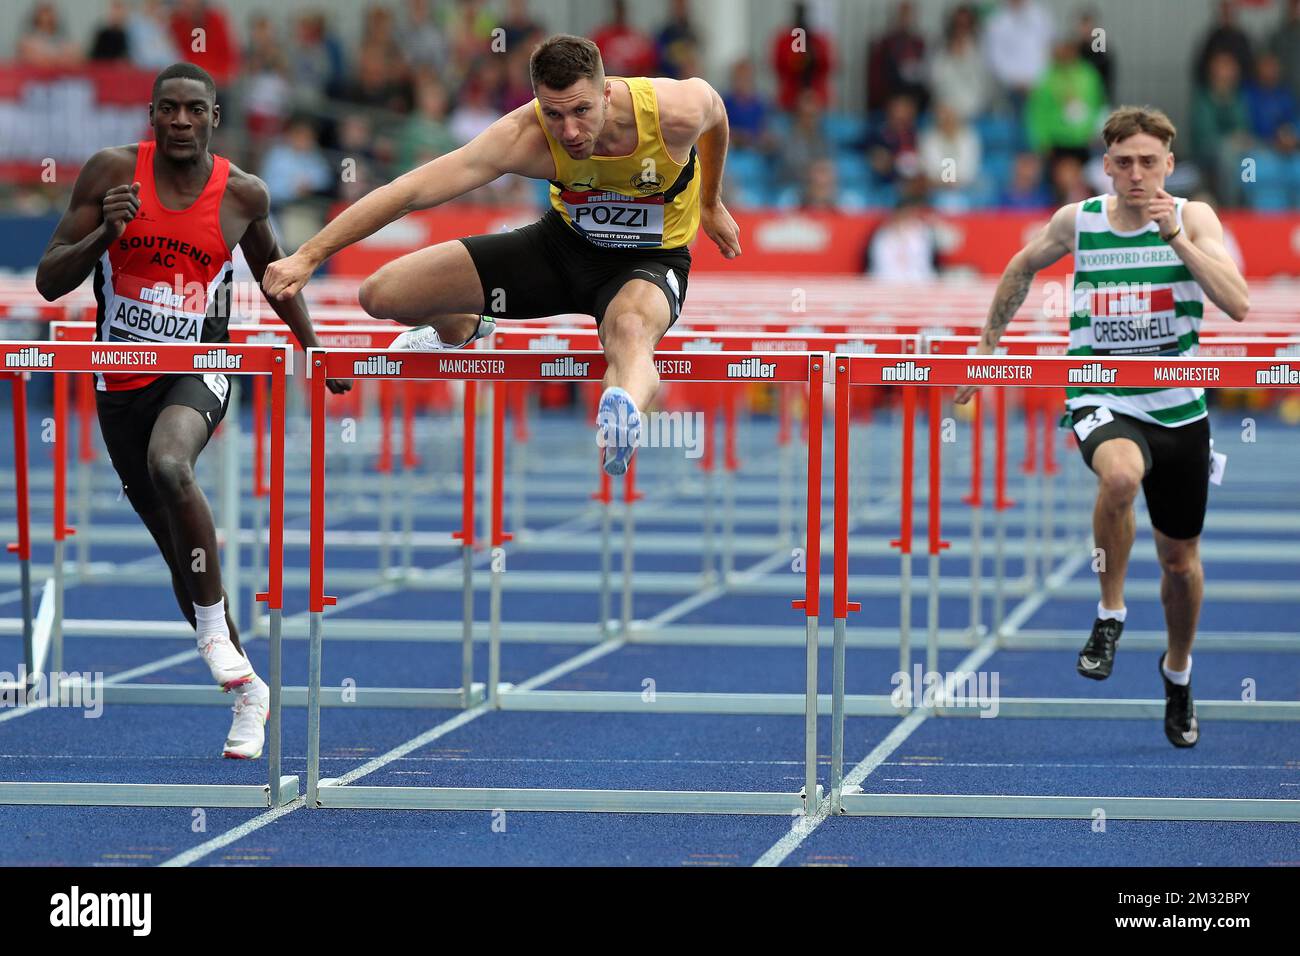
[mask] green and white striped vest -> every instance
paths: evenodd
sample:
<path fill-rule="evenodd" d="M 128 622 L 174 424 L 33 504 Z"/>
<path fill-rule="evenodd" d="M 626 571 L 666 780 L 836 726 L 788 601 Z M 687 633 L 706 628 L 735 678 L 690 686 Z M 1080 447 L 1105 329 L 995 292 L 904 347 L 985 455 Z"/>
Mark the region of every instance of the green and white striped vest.
<path fill-rule="evenodd" d="M 1154 221 L 1135 231 L 1121 232 L 1112 229 L 1107 213 L 1107 196 L 1098 196 L 1080 203 L 1076 217 L 1075 256 L 1069 355 L 1131 355 L 1190 356 L 1196 354 L 1203 311 L 1203 291 L 1172 248 L 1161 239 L 1158 227 Z M 1152 423 L 1174 427 L 1197 421 L 1207 415 L 1203 388 L 1123 388 L 1083 387 L 1066 389 L 1068 408 L 1099 406 Z M 1181 227 L 1185 199 L 1175 197 L 1178 223 Z"/>

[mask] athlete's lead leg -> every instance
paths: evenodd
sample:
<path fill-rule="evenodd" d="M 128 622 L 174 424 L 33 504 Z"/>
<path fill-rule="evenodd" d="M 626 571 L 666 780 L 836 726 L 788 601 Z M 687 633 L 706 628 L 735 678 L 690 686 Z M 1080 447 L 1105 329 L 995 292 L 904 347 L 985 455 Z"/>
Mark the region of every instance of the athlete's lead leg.
<path fill-rule="evenodd" d="M 606 309 L 599 331 L 608 365 L 603 382 L 605 387 L 597 414 L 598 442 L 605 450 L 604 465 L 606 472 L 616 476 L 624 473 L 639 441 L 641 426 L 640 410 L 650 403 L 658 391 L 660 380 L 653 359 L 654 349 L 672 322 L 669 304 L 663 291 L 653 283 L 638 278 L 625 283 Z"/>

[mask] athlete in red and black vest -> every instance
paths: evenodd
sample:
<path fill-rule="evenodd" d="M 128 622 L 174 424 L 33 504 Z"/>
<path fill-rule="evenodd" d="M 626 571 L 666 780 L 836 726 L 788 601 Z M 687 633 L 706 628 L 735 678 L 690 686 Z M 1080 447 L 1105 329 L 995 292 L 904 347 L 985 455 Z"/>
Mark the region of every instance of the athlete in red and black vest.
<path fill-rule="evenodd" d="M 208 150 L 210 139 L 221 118 L 213 79 L 199 67 L 181 62 L 165 69 L 155 79 L 149 111 L 155 141 L 101 150 L 89 159 L 78 176 L 69 205 L 38 267 L 36 285 L 51 302 L 78 287 L 92 272 L 97 306 L 97 338 L 102 341 L 165 343 L 227 342 L 233 250 L 239 244 L 259 285 L 268 264 L 283 255 L 269 223 L 269 196 L 264 183 Z M 96 378 L 98 412 L 105 444 L 131 503 L 151 533 L 171 571 L 173 590 L 183 613 L 197 632 L 199 650 L 220 686 L 236 692 L 235 717 L 223 751 L 226 757 L 260 757 L 270 695 L 242 648 L 225 603 L 212 513 L 194 474 L 194 463 L 228 408 L 229 383 L 223 374 L 151 376 L 108 372 Z M 317 345 L 303 298 L 299 296 L 269 303 L 306 349 Z M 347 391 L 349 383 L 330 382 L 332 392 Z"/>

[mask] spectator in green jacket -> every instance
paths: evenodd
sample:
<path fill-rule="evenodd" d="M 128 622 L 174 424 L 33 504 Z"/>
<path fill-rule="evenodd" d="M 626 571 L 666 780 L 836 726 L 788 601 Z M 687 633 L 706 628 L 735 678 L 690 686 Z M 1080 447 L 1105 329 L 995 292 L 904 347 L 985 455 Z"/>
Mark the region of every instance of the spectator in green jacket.
<path fill-rule="evenodd" d="M 404 124 L 399 137 L 399 162 L 403 170 L 409 170 L 456 149 L 460 145 L 450 131 L 448 122 L 449 98 L 446 89 L 436 77 L 429 76 L 422 79 L 416 86 L 417 110 Z"/>
<path fill-rule="evenodd" d="M 1192 111 L 1191 146 L 1192 156 L 1220 200 L 1230 205 L 1237 203 L 1239 178 L 1232 173 L 1239 155 L 1249 144 L 1249 115 L 1246 98 L 1241 88 L 1240 71 L 1236 59 L 1229 53 L 1222 51 L 1212 56 L 1207 66 L 1207 84 L 1194 95 Z"/>
<path fill-rule="evenodd" d="M 1103 82 L 1095 66 L 1081 58 L 1075 40 L 1066 37 L 1055 44 L 1052 64 L 1031 92 L 1026 108 L 1026 129 L 1031 147 L 1038 152 L 1051 154 L 1054 160 L 1063 155 L 1073 156 L 1083 163 L 1087 161 L 1089 144 L 1095 137 L 1105 116 L 1106 100 Z"/>

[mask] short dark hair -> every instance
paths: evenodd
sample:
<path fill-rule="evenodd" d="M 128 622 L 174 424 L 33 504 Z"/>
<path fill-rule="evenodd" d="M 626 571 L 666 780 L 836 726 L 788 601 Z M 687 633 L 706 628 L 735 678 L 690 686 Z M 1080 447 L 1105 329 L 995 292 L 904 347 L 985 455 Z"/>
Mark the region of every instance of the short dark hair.
<path fill-rule="evenodd" d="M 581 78 L 604 81 L 603 63 L 599 49 L 595 43 L 583 37 L 564 34 L 559 34 L 546 39 L 533 50 L 530 59 L 530 75 L 533 87 L 545 86 L 556 91 L 566 89 Z"/>
<path fill-rule="evenodd" d="M 197 80 L 203 84 L 208 95 L 215 104 L 216 98 L 216 85 L 210 74 L 199 66 L 186 62 L 177 62 L 163 69 L 155 78 L 152 89 L 152 101 L 156 103 L 163 83 L 169 79 L 178 78 Z"/>

